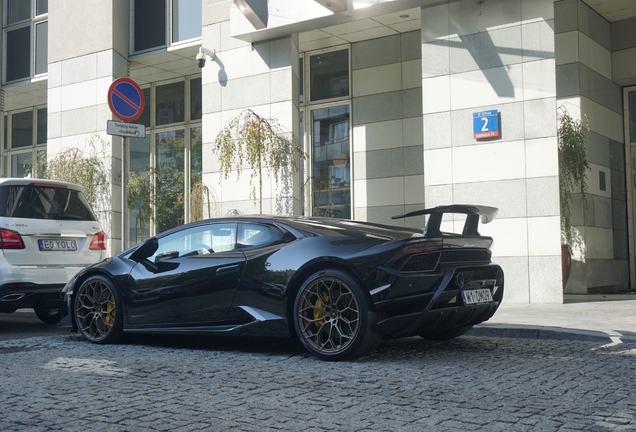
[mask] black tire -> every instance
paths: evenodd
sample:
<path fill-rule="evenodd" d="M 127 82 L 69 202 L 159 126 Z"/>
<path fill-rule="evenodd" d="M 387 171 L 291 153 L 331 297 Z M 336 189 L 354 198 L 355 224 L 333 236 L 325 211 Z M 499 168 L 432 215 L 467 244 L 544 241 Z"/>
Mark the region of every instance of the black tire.
<path fill-rule="evenodd" d="M 474 327 L 471 325 L 465 326 L 452 329 L 441 332 L 430 334 L 421 334 L 420 336 L 426 340 L 437 341 L 449 340 L 463 335 L 469 331 Z"/>
<path fill-rule="evenodd" d="M 337 360 L 352 359 L 363 355 L 376 347 L 383 337 L 375 328 L 378 319 L 377 313 L 371 310 L 371 301 L 361 285 L 352 275 L 339 270 L 324 270 L 314 274 L 305 281 L 296 295 L 293 312 L 294 329 L 304 347 L 312 354 L 324 360 Z"/>
<path fill-rule="evenodd" d="M 60 316 L 60 312 L 59 308 L 43 307 L 39 306 L 35 306 L 34 311 L 36 315 L 39 319 L 45 323 L 50 324 L 56 324 L 59 320 Z"/>
<path fill-rule="evenodd" d="M 73 304 L 73 316 L 77 325 L 79 333 L 88 341 L 99 344 L 114 343 L 120 340 L 123 330 L 123 312 L 119 295 L 112 282 L 105 277 L 97 275 L 90 277 L 83 282 L 77 291 Z"/>

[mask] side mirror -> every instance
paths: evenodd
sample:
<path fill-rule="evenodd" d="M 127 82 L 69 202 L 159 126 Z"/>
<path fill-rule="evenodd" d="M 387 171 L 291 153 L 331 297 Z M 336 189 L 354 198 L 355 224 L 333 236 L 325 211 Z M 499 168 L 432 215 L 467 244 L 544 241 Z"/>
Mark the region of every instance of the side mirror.
<path fill-rule="evenodd" d="M 136 262 L 140 262 L 146 259 L 151 256 L 157 251 L 158 247 L 158 241 L 156 237 L 154 237 L 149 239 L 143 243 L 130 255 L 130 259 Z"/>

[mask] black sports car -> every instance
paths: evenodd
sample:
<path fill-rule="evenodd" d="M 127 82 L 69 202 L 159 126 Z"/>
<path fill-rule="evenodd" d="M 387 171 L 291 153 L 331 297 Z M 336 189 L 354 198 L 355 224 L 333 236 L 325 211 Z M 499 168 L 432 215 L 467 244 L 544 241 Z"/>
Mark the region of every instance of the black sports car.
<path fill-rule="evenodd" d="M 94 343 L 114 342 L 125 332 L 148 333 L 286 335 L 298 338 L 309 352 L 325 360 L 350 359 L 364 354 L 375 347 L 382 338 L 419 335 L 428 339 L 447 339 L 461 335 L 494 314 L 502 300 L 504 277 L 501 267 L 491 262 L 492 238 L 479 235 L 477 230 L 480 219 L 484 223 L 491 221 L 498 211 L 493 206 L 451 205 L 418 211 L 393 218 L 429 215 L 426 228 L 422 230 L 329 218 L 264 216 L 241 216 L 206 220 L 177 227 L 81 271 L 64 288 L 61 298 L 62 318 L 57 325 L 80 332 L 83 337 Z M 466 214 L 462 235 L 440 232 L 443 213 Z"/>

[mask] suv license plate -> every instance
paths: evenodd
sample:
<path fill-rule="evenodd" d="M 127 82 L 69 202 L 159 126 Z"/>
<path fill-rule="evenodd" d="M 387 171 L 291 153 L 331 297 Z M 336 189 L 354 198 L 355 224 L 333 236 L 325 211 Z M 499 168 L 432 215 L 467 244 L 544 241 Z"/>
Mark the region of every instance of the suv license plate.
<path fill-rule="evenodd" d="M 490 289 L 476 289 L 474 290 L 469 290 L 461 292 L 464 304 L 466 305 L 493 302 L 492 293 Z"/>
<path fill-rule="evenodd" d="M 39 248 L 42 251 L 77 251 L 77 244 L 76 240 L 38 240 Z"/>

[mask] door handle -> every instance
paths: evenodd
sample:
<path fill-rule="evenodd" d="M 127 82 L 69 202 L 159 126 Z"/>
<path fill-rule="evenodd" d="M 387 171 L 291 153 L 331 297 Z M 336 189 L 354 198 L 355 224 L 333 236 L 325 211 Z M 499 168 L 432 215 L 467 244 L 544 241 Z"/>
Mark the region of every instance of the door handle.
<path fill-rule="evenodd" d="M 237 264 L 233 265 L 219 268 L 216 270 L 216 274 L 218 275 L 231 273 L 236 272 L 239 270 L 239 266 L 240 265 Z"/>

